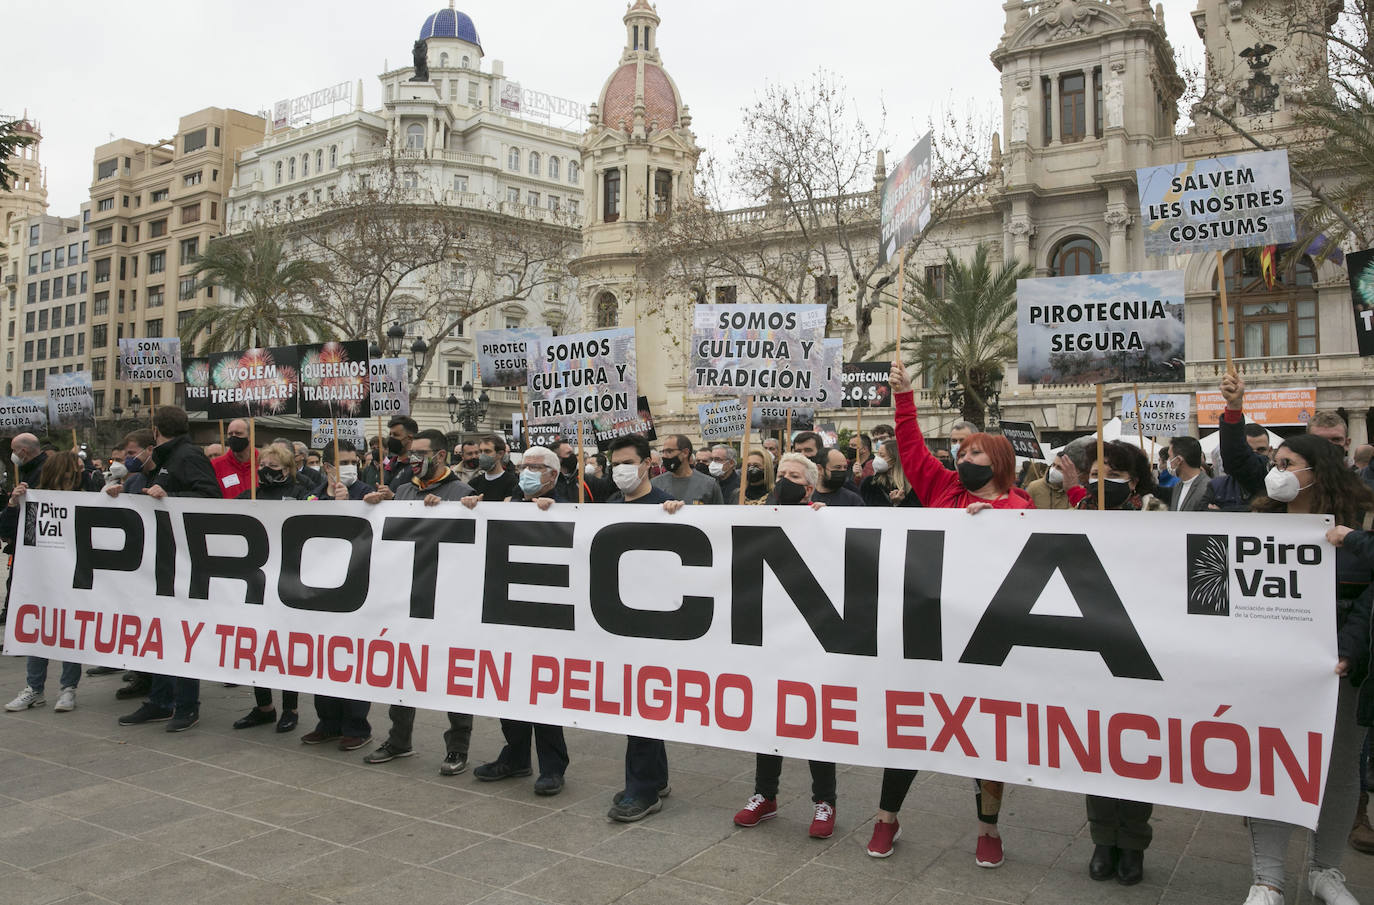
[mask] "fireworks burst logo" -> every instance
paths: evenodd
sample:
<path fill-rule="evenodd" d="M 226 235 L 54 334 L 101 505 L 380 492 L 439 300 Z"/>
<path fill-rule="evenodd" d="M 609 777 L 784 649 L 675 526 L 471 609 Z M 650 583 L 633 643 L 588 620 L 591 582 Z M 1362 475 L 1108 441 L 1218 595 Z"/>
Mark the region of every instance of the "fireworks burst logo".
<path fill-rule="evenodd" d="M 306 401 L 314 396 L 323 401 L 323 405 L 306 405 L 311 416 L 327 417 L 344 416 L 352 417 L 362 413 L 369 389 L 370 374 L 365 359 L 356 374 L 345 373 L 349 369 L 339 367 L 355 363 L 343 342 L 327 342 L 315 348 L 302 347 L 300 370 L 303 385 L 318 390 L 314 394 L 304 393 Z"/>
<path fill-rule="evenodd" d="M 1228 553 L 1228 537 L 1224 535 L 1205 535 L 1189 534 L 1187 538 L 1187 610 L 1190 615 L 1209 615 L 1228 616 L 1230 612 L 1230 565 Z"/>
<path fill-rule="evenodd" d="M 239 357 L 226 357 L 215 363 L 212 379 L 214 387 L 219 390 L 240 390 L 242 403 L 250 416 L 275 415 L 288 411 L 295 394 L 290 390 L 297 382 L 296 368 L 276 363 L 271 349 L 249 349 Z"/>

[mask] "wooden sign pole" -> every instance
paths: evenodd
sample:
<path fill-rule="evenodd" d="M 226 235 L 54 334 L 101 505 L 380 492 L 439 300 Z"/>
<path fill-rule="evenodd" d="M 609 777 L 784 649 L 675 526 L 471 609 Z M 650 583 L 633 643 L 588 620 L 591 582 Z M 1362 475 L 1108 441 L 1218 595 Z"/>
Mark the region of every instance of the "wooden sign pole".
<path fill-rule="evenodd" d="M 579 420 L 577 433 L 578 459 L 577 467 L 578 491 L 579 503 L 585 503 L 586 484 L 584 480 L 585 462 L 583 447 L 583 422 Z"/>
<path fill-rule="evenodd" d="M 336 485 L 339 479 L 339 441 L 337 423 L 337 418 L 331 419 L 333 435 L 333 462 L 335 478 Z"/>
<path fill-rule="evenodd" d="M 1220 311 L 1224 334 L 1224 344 L 1227 368 L 1227 372 L 1231 374 L 1236 373 L 1233 357 L 1232 342 L 1232 329 L 1228 306 L 1225 268 L 1223 251 L 1217 250 L 1216 259 L 1218 282 L 1220 293 Z"/>
<path fill-rule="evenodd" d="M 385 444 L 383 436 L 383 418 L 377 417 L 377 425 L 378 449 L 377 458 L 375 463 L 378 471 L 378 480 L 379 486 L 377 489 L 387 486 L 387 483 L 383 461 L 385 449 Z"/>
<path fill-rule="evenodd" d="M 896 357 L 898 361 L 902 361 L 902 339 L 905 272 L 907 257 L 907 250 L 904 246 L 899 259 L 899 269 L 897 279 L 897 312 L 895 334 L 895 343 Z"/>
<path fill-rule="evenodd" d="M 790 446 L 792 441 L 792 412 L 790 407 L 789 407 L 786 414 L 785 429 L 785 446 Z"/>
<path fill-rule="evenodd" d="M 1097 426 L 1096 441 L 1096 461 L 1098 469 L 1098 484 L 1097 503 L 1099 512 L 1105 510 L 1105 487 L 1107 467 L 1104 454 L 1103 425 L 1103 387 L 1100 382 L 1096 387 L 1096 422 Z"/>
<path fill-rule="evenodd" d="M 1133 391 L 1135 398 L 1135 403 L 1136 417 L 1138 440 L 1141 451 L 1145 453 L 1143 433 L 1143 420 L 1141 416 L 1141 400 L 1138 387 L 1138 384 L 1133 384 Z"/>
<path fill-rule="evenodd" d="M 528 418 L 526 408 L 525 396 L 523 390 L 523 386 L 517 386 L 518 398 L 522 417 L 521 428 L 524 437 L 519 439 L 524 440 L 524 445 L 529 446 L 528 438 L 529 434 L 528 429 Z M 581 474 L 578 479 L 581 480 Z"/>
<path fill-rule="evenodd" d="M 743 505 L 745 501 L 745 495 L 747 487 L 747 463 L 750 447 L 753 401 L 753 396 L 746 396 L 746 411 L 745 428 L 743 435 L 740 464 L 745 468 L 740 480 L 737 503 Z"/>
<path fill-rule="evenodd" d="M 219 432 L 219 440 L 221 448 L 225 448 L 225 426 L 224 422 L 221 418 L 218 422 Z"/>
<path fill-rule="evenodd" d="M 250 417 L 248 420 L 250 444 L 250 472 L 249 476 L 250 490 L 250 500 L 256 500 L 257 481 L 257 477 L 253 470 L 256 459 L 256 452 L 257 448 L 255 438 L 255 419 Z"/>

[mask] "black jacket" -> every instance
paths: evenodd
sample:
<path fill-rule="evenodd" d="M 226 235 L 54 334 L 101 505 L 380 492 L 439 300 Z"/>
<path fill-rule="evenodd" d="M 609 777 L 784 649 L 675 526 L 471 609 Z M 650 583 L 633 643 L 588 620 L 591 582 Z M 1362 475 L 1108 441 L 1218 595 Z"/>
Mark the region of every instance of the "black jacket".
<path fill-rule="evenodd" d="M 278 485 L 259 484 L 256 497 L 258 501 L 307 500 L 314 495 L 312 490 L 299 481 L 289 481 Z M 252 489 L 242 492 L 236 499 L 243 500 L 251 500 Z"/>
<path fill-rule="evenodd" d="M 192 444 L 186 435 L 169 440 L 154 448 L 152 458 L 157 470 L 149 482 L 149 486 L 161 486 L 169 496 L 222 499 L 219 483 L 209 459 L 198 446 Z"/>

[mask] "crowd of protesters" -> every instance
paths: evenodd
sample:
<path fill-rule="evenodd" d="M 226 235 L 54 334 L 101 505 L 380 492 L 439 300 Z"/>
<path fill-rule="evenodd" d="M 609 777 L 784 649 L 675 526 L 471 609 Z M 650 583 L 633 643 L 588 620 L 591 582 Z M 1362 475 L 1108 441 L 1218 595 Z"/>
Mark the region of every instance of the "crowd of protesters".
<path fill-rule="evenodd" d="M 1243 419 L 1244 382 L 1235 374 L 1223 379 L 1217 454 L 1210 460 L 1198 438 L 1177 436 L 1153 458 L 1133 442 L 1080 437 L 1046 461 L 1026 461 L 1020 470 L 1009 439 L 963 420 L 951 426 L 949 448 L 929 446 L 919 427 L 915 399 L 904 367 L 896 362 L 890 375 L 896 418 L 850 440 L 848 448 L 828 447 L 819 433 L 799 431 L 786 451 L 773 437 L 741 456 L 731 444 L 698 446 L 686 435 L 661 436 L 655 449 L 642 436 L 623 436 L 581 461 L 572 443 L 531 446 L 515 457 L 499 434 L 450 445 L 445 435 L 402 416 L 391 419 L 386 438 L 361 450 L 345 440 L 317 452 L 282 438 L 252 448 L 247 421 L 230 421 L 219 444 L 203 450 L 190 441 L 187 414 L 174 406 L 157 409 L 151 428 L 130 432 L 104 462 L 84 452 L 47 450 L 32 433 L 10 440 L 18 481 L 0 518 L 0 537 L 13 557 L 21 503 L 28 488 L 275 502 L 414 500 L 429 506 L 457 504 L 473 509 L 494 502 L 534 503 L 540 512 L 575 503 L 645 503 L 675 514 L 685 505 L 920 507 L 964 510 L 971 518 L 986 510 L 1206 511 L 1323 514 L 1336 522 L 1326 538 L 1337 548 L 1337 662 L 1331 666 L 1342 678 L 1320 817 L 1307 847 L 1306 887 L 1326 905 L 1353 905 L 1340 865 L 1345 846 L 1374 855 L 1374 832 L 1367 815 L 1369 726 L 1374 725 L 1374 682 L 1370 682 L 1374 543 L 1374 446 L 1351 450 L 1345 422 L 1333 412 L 1314 414 L 1306 431 L 1273 444 L 1268 430 Z M 1088 795 L 1085 807 L 1093 848 L 1087 868 L 1092 879 L 1139 884 L 1151 838 L 1152 804 Z M 532 776 L 536 795 L 559 795 L 571 760 L 562 727 L 501 719 L 504 748 L 471 772 L 482 783 Z M 170 733 L 188 730 L 200 721 L 198 680 L 128 672 L 116 696 L 142 703 L 118 722 L 126 727 L 161 722 Z M 670 791 L 667 749 L 661 740 L 627 737 L 623 789 L 612 797 L 609 819 L 636 822 L 660 810 Z M 1285 862 L 1292 826 L 1250 817 L 1253 881 L 1245 905 L 1278 905 L 1284 901 Z M 300 741 L 352 751 L 373 742 L 369 702 L 316 695 L 314 726 Z M 998 868 L 1006 858 L 997 819 L 1007 790 L 1002 782 L 974 779 L 975 864 Z M 867 853 L 880 859 L 894 855 L 901 832 L 898 816 L 916 771 L 886 769 Z M 782 758 L 762 751 L 756 757 L 753 792 L 733 820 L 750 829 L 777 815 Z M 283 689 L 278 710 L 270 689 L 254 688 L 254 707 L 233 723 L 234 730 L 270 726 L 283 733 L 297 729 L 299 696 Z M 811 760 L 812 838 L 828 838 L 834 831 L 838 795 L 836 764 Z M 413 755 L 414 708 L 392 705 L 386 737 L 362 759 L 377 765 Z M 450 777 L 467 771 L 473 717 L 450 712 L 439 773 Z M 29 657 L 24 690 L 4 709 L 21 712 L 46 703 L 48 661 Z M 63 663 L 54 711 L 73 710 L 82 666 Z"/>

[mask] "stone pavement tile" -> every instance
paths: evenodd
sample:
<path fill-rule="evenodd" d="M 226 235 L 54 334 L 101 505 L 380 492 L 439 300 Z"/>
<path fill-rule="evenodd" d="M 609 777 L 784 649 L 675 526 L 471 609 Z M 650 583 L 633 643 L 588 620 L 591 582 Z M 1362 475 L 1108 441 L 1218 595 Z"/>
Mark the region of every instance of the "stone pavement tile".
<path fill-rule="evenodd" d="M 532 846 L 519 844 L 503 839 L 492 839 L 454 854 L 431 864 L 431 868 L 468 878 L 498 888 L 508 887 L 531 875 L 566 860 L 564 855 Z"/>
<path fill-rule="evenodd" d="M 222 781 L 235 778 L 240 774 L 199 761 L 182 761 L 173 766 L 138 774 L 127 779 L 129 783 L 163 794 L 177 795 L 186 790 L 200 788 Z"/>
<path fill-rule="evenodd" d="M 19 871 L 5 876 L 0 884 L 0 905 L 48 905 L 81 893 L 79 888 L 70 883 L 27 871 Z"/>
<path fill-rule="evenodd" d="M 111 905 L 111 900 L 105 898 L 94 893 L 86 892 L 82 892 L 75 895 L 64 898 L 52 903 L 52 905 Z"/>
<path fill-rule="evenodd" d="M 351 845 L 411 823 L 411 818 L 376 808 L 351 802 L 338 805 L 329 811 L 294 826 L 294 830 L 344 845 Z"/>
<path fill-rule="evenodd" d="M 619 839 L 627 833 L 628 825 L 616 823 L 601 817 L 589 817 L 566 811 L 558 811 L 534 821 L 506 831 L 503 836 L 513 841 L 570 854 L 578 854 L 595 849 L 604 848 L 608 842 Z M 637 868 L 641 865 L 617 861 Z M 678 837 L 667 837 L 672 841 Z"/>
<path fill-rule="evenodd" d="M 332 901 L 277 883 L 256 879 L 248 879 L 223 892 L 212 891 L 207 898 L 199 901 L 196 905 L 326 905 Z"/>
<path fill-rule="evenodd" d="M 1151 878 L 1147 870 L 1146 882 L 1130 887 L 1122 886 L 1114 880 L 1095 881 L 1087 875 L 1086 862 L 1081 869 L 1074 871 L 1057 869 L 1050 871 L 1025 900 L 1026 905 L 1096 905 L 1107 901 L 1115 905 L 1156 905 L 1163 892 L 1163 887 L 1148 882 Z"/>
<path fill-rule="evenodd" d="M 435 815 L 434 819 L 442 823 L 489 833 L 498 828 L 505 832 L 548 816 L 554 809 L 528 803 L 511 801 L 503 799 L 481 797 L 466 802 Z"/>
<path fill-rule="evenodd" d="M 1074 836 L 1039 830 L 1007 828 L 1001 830 L 1004 842 L 1004 857 L 1046 867 L 1056 864 L 1075 841 Z M 970 832 L 965 836 L 954 840 L 955 846 L 963 845 L 971 854 L 976 846 L 975 832 Z"/>
<path fill-rule="evenodd" d="M 345 899 L 363 889 L 407 870 L 407 866 L 397 861 L 353 849 L 340 849 L 303 863 L 268 874 L 262 878 L 329 899 Z"/>
<path fill-rule="evenodd" d="M 25 802 L 0 807 L 0 840 L 10 836 L 23 834 L 64 822 L 67 818 L 60 814 Z"/>
<path fill-rule="evenodd" d="M 617 905 L 747 905 L 753 898 L 746 894 L 702 885 L 671 877 L 657 877 L 629 892 L 617 901 Z"/>
<path fill-rule="evenodd" d="M 840 901 L 862 902 L 866 905 L 879 905 L 891 901 L 906 885 L 896 880 L 875 876 L 871 872 L 851 871 L 823 865 L 805 864 L 763 894 L 762 898 L 797 905 L 827 905 Z"/>
<path fill-rule="evenodd" d="M 670 872 L 671 876 L 692 882 L 756 896 L 773 886 L 796 867 L 795 859 L 786 856 L 733 849 L 717 845 L 710 848 Z"/>
<path fill-rule="evenodd" d="M 116 841 L 121 836 L 111 831 L 75 820 L 67 820 L 23 833 L 6 837 L 0 841 L 0 860 L 27 868 Z"/>
<path fill-rule="evenodd" d="M 461 775 L 444 783 L 412 781 L 399 788 L 361 799 L 365 804 L 414 817 L 428 818 L 461 806 L 469 806 L 481 801 L 490 801 L 489 796 L 483 796 L 468 790 L 469 779 Z"/>
<path fill-rule="evenodd" d="M 709 840 L 694 840 L 684 836 L 661 832 L 648 827 L 636 825 L 628 831 L 617 834 L 581 852 L 583 857 L 611 864 L 657 874 L 664 874 L 694 857 L 713 843 Z M 624 825 L 602 820 L 603 825 L 618 828 Z"/>
<path fill-rule="evenodd" d="M 793 857 L 800 862 L 819 856 L 831 847 L 839 844 L 850 836 L 854 828 L 837 824 L 836 830 L 829 839 L 814 839 L 809 836 L 809 821 L 779 817 L 771 819 L 751 828 L 736 828 L 721 844 L 745 851 L 757 851 Z"/>
<path fill-rule="evenodd" d="M 416 868 L 392 876 L 381 882 L 349 894 L 341 900 L 348 905 L 396 905 L 402 903 L 457 905 L 468 905 L 496 891 L 491 887 L 463 878 L 425 868 Z"/>
<path fill-rule="evenodd" d="M 893 854 L 887 858 L 881 859 L 868 856 L 866 848 L 869 837 L 868 832 L 853 835 L 826 850 L 815 859 L 815 863 L 858 873 L 867 871 L 876 876 L 889 878 L 905 883 L 915 882 L 947 849 L 943 846 L 916 840 L 908 840 L 904 830 L 903 837 L 895 845 Z"/>
<path fill-rule="evenodd" d="M 918 884 L 922 883 L 945 889 L 955 889 L 972 895 L 1008 902 L 1023 902 L 1048 871 L 1046 866 L 1017 860 L 1011 856 L 999 869 L 983 869 L 975 865 L 972 847 L 946 850 L 917 879 Z"/>
<path fill-rule="evenodd" d="M 418 820 L 394 830 L 370 838 L 354 844 L 356 848 L 412 865 L 423 866 L 485 841 L 487 836 L 458 828 Z"/>
<path fill-rule="evenodd" d="M 390 770 L 396 762 L 383 765 L 366 766 L 339 776 L 325 776 L 315 779 L 309 779 L 300 783 L 302 788 L 350 801 L 360 801 L 381 796 L 389 792 L 398 792 L 407 788 L 413 781 Z M 347 756 L 356 756 L 360 764 L 363 755 L 376 747 L 369 746 L 353 752 L 347 752 Z"/>
<path fill-rule="evenodd" d="M 280 872 L 284 869 L 310 860 L 327 852 L 340 850 L 338 846 L 287 829 L 277 829 L 199 853 L 200 858 L 242 873 L 261 877 Z"/>
<path fill-rule="evenodd" d="M 651 874 L 623 867 L 609 867 L 605 864 L 576 857 L 572 857 L 512 885 L 515 891 L 530 894 L 563 905 L 607 905 L 653 878 Z"/>
<path fill-rule="evenodd" d="M 678 801 L 671 798 L 666 799 L 662 810 L 646 819 L 645 824 L 657 830 L 713 841 L 719 841 L 739 830 L 733 823 L 733 815 L 737 809 L 716 808 L 699 805 L 691 801 Z M 609 800 L 606 804 L 606 810 L 610 808 Z"/>
<path fill-rule="evenodd" d="M 339 779 L 363 769 L 351 752 L 341 752 L 332 744 L 317 746 L 304 746 L 297 743 L 296 747 L 285 751 L 276 751 L 277 757 L 275 766 L 241 770 L 246 773 L 259 776 L 276 782 L 297 786 L 318 783 L 322 780 Z M 313 756 L 322 748 L 334 755 L 335 760 Z"/>
<path fill-rule="evenodd" d="M 97 892 L 106 887 L 138 874 L 164 866 L 180 859 L 181 855 L 136 839 L 121 839 L 112 843 L 49 862 L 35 869 L 38 873 L 74 884 L 83 889 Z"/>
<path fill-rule="evenodd" d="M 12 779 L 0 776 L 0 794 L 22 801 L 32 801 L 66 792 L 105 784 L 108 780 L 104 777 L 62 767 L 58 767 L 50 770 Z"/>
<path fill-rule="evenodd" d="M 475 905 L 543 905 L 548 901 L 512 891 L 502 889 L 491 893 L 476 902 Z"/>
<path fill-rule="evenodd" d="M 83 770 L 101 776 L 118 779 L 126 779 L 130 777 L 174 766 L 182 762 L 182 759 L 146 749 L 132 750 L 126 749 L 118 753 L 110 753 L 93 762 L 82 766 Z"/>
<path fill-rule="evenodd" d="M 730 810 L 733 813 L 743 807 L 754 793 L 754 785 L 752 777 L 747 780 L 733 780 L 717 781 L 713 787 L 701 790 L 697 795 L 682 795 L 677 787 L 675 777 L 673 793 L 681 800 L 689 800 L 696 804 Z M 796 798 L 796 791 L 791 789 L 791 794 L 785 797 L 781 792 L 777 800 L 781 807 L 785 801 Z"/>
<path fill-rule="evenodd" d="M 254 801 L 226 808 L 231 813 L 279 826 L 290 826 L 319 816 L 335 808 L 338 802 L 328 796 L 287 786 L 266 787 L 266 795 Z"/>
<path fill-rule="evenodd" d="M 183 860 L 124 880 L 102 889 L 100 894 L 122 905 L 185 905 L 199 896 L 211 893 L 222 895 L 252 879 L 218 866 L 195 860 Z"/>
<path fill-rule="evenodd" d="M 49 761 L 25 755 L 14 754 L 0 746 L 0 752 L 4 753 L 4 768 L 3 775 L 6 780 L 11 780 L 40 773 L 47 772 L 53 769 L 53 764 Z M 0 724 L 0 729 L 4 728 L 3 724 Z"/>
<path fill-rule="evenodd" d="M 206 808 L 166 796 L 156 796 L 150 798 L 108 808 L 85 816 L 86 821 L 130 835 L 137 835 L 173 823 L 216 812 Z"/>
<path fill-rule="evenodd" d="M 171 851 L 195 855 L 245 839 L 270 832 L 274 829 L 267 825 L 223 812 L 209 812 L 199 816 L 167 824 L 144 832 L 138 837 L 144 841 Z"/>
<path fill-rule="evenodd" d="M 1144 854 L 1145 882 L 1157 886 L 1165 886 L 1176 868 L 1180 857 L 1179 853 L 1158 849 L 1153 844 Z M 1075 839 L 1072 845 L 1065 849 L 1058 861 L 1053 864 L 1053 868 L 1070 872 L 1080 872 L 1085 875 L 1094 847 L 1090 837 L 1085 834 Z"/>
<path fill-rule="evenodd" d="M 286 788 L 259 778 L 247 775 L 234 775 L 229 778 L 189 787 L 177 793 L 177 797 L 202 806 L 222 810 L 229 810 L 258 801 L 273 795 Z"/>
<path fill-rule="evenodd" d="M 32 804 L 49 809 L 70 817 L 83 817 L 116 806 L 151 800 L 155 797 L 154 793 L 146 789 L 118 782 L 104 782 L 34 800 Z"/>
<path fill-rule="evenodd" d="M 712 792 L 724 784 L 732 782 L 732 778 L 712 773 L 704 773 L 680 768 L 670 763 L 670 780 L 674 796 L 684 799 L 695 799 Z M 623 760 L 618 764 L 622 768 L 615 778 L 617 789 L 623 784 Z M 752 776 L 738 781 L 750 786 L 745 798 L 752 793 Z"/>
<path fill-rule="evenodd" d="M 891 901 L 895 905 L 961 905 L 1006 905 L 1008 900 L 986 897 L 921 883 L 907 884 Z M 1109 897 L 1098 900 L 1104 905 L 1115 905 Z M 1226 905 L 1214 902 L 1209 905 Z"/>
<path fill-rule="evenodd" d="M 1251 884 L 1252 875 L 1249 863 L 1242 865 L 1215 860 L 1199 858 L 1185 853 L 1180 859 L 1169 883 L 1170 887 L 1179 890 L 1195 891 L 1203 895 L 1212 895 L 1213 901 L 1222 902 L 1243 899 Z"/>
<path fill-rule="evenodd" d="M 1061 798 L 1051 801 L 1038 800 L 1021 802 L 1012 802 L 1005 798 L 999 821 L 1004 836 L 1014 836 L 1015 832 L 1006 828 L 1025 828 L 1038 831 L 1046 831 L 1071 836 L 1076 835 L 1086 824 L 1086 815 L 1082 797 L 1058 793 Z M 1008 789 L 1009 795 L 1020 790 Z M 973 809 L 971 805 L 968 814 L 973 815 Z"/>

